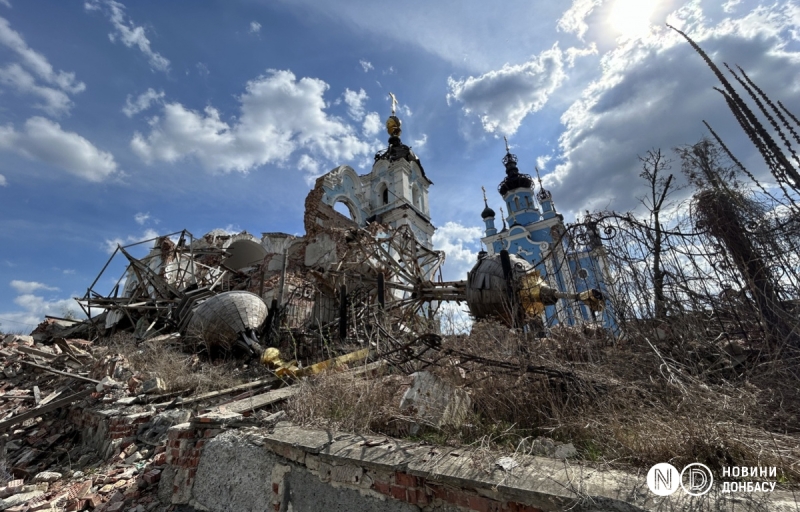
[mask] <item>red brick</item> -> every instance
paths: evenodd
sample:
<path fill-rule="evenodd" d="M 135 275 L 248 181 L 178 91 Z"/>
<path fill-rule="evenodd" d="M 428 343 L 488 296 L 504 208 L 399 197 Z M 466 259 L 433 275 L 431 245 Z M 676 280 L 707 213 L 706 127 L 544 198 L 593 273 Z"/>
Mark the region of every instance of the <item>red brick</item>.
<path fill-rule="evenodd" d="M 407 489 L 408 501 L 409 503 L 422 506 L 429 505 L 430 501 L 429 497 L 425 489 L 419 488 L 415 489 Z"/>
<path fill-rule="evenodd" d="M 447 498 L 447 491 L 443 487 L 435 485 L 428 485 L 427 487 L 431 492 L 434 498 L 437 498 L 444 501 L 447 501 L 446 496 Z"/>
<path fill-rule="evenodd" d="M 144 481 L 151 485 L 152 485 L 159 481 L 161 472 L 160 470 L 151 470 L 143 475 Z"/>
<path fill-rule="evenodd" d="M 420 479 L 406 473 L 400 472 L 395 472 L 395 483 L 398 485 L 411 488 L 416 487 L 420 484 Z"/>
<path fill-rule="evenodd" d="M 406 488 L 401 486 L 393 485 L 391 487 L 391 496 L 396 499 L 404 501 L 407 501 L 407 497 Z"/>
<path fill-rule="evenodd" d="M 454 490 L 449 490 L 447 493 L 447 501 L 454 504 L 464 507 L 469 507 L 469 498 L 473 496 L 460 491 Z"/>
<path fill-rule="evenodd" d="M 372 489 L 382 494 L 387 495 L 391 495 L 391 488 L 389 484 L 384 482 L 376 481 L 372 484 Z"/>
<path fill-rule="evenodd" d="M 162 466 L 166 464 L 166 453 L 162 452 L 157 454 L 155 458 L 153 460 L 153 464 L 157 466 Z"/>
<path fill-rule="evenodd" d="M 477 512 L 499 512 L 501 509 L 501 503 L 481 496 L 472 495 L 468 497 L 468 507 Z"/>
<path fill-rule="evenodd" d="M 102 502 L 102 500 L 100 496 L 96 494 L 90 494 L 84 498 L 87 502 L 92 508 L 97 508 Z"/>
<path fill-rule="evenodd" d="M 272 486 L 273 493 L 278 494 L 279 492 L 279 484 L 277 483 L 273 483 Z"/>
<path fill-rule="evenodd" d="M 513 502 L 508 503 L 509 510 L 516 512 L 542 512 L 541 509 L 522 504 Z"/>

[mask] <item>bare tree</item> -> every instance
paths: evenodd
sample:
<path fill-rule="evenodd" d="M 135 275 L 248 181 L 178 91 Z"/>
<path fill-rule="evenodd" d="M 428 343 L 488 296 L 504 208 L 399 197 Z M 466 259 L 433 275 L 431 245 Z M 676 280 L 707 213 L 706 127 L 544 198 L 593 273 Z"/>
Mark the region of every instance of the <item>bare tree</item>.
<path fill-rule="evenodd" d="M 649 212 L 649 224 L 652 229 L 645 231 L 652 250 L 652 264 L 655 318 L 662 319 L 666 316 L 666 298 L 664 292 L 664 281 L 665 273 L 661 266 L 663 228 L 661 221 L 661 214 L 666 199 L 675 189 L 672 185 L 673 177 L 671 173 L 665 179 L 664 175 L 671 167 L 671 160 L 663 156 L 660 149 L 650 149 L 644 157 L 639 156 L 643 171 L 639 175 L 647 181 L 649 188 L 649 195 L 639 198 L 641 202 Z"/>

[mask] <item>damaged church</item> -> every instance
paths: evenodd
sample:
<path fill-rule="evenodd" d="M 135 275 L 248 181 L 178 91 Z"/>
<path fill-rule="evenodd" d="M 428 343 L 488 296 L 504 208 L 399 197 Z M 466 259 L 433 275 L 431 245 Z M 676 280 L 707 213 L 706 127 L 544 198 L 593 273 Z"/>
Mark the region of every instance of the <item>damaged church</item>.
<path fill-rule="evenodd" d="M 266 345 L 280 345 L 290 339 L 297 358 L 309 357 L 330 339 L 345 344 L 361 344 L 382 326 L 415 334 L 438 331 L 437 309 L 443 301 L 465 303 L 474 319 L 494 318 L 514 327 L 531 327 L 543 335 L 550 326 L 589 324 L 614 329 L 613 311 L 606 305 L 609 278 L 600 239 L 578 247 L 570 238 L 549 192 L 517 169 L 517 157 L 508 151 L 503 160 L 506 174 L 498 188 L 509 215 L 500 208 L 502 228 L 495 227 L 495 214 L 484 197 L 485 249 L 464 281 L 442 281 L 441 271 L 446 255 L 433 249 L 434 226 L 430 218 L 429 191 L 432 184 L 414 150 L 401 141 L 401 122 L 393 110 L 386 123 L 389 147 L 376 154 L 371 172 L 360 176 L 353 168 L 343 164 L 319 178 L 305 200 L 304 235 L 298 237 L 282 233 L 263 233 L 261 238 L 245 232 L 233 235 L 218 230 L 197 238 L 187 231 L 157 237 L 148 255 L 138 259 L 129 253 L 130 246 L 118 247 L 112 258 L 126 258 L 127 270 L 109 295 L 96 291 L 99 275 L 80 302 L 94 327 L 106 333 L 120 329 L 133 330 L 139 339 L 168 334 L 179 336 L 199 351 L 239 347 L 257 357 Z M 335 211 L 340 202 L 350 215 Z"/>

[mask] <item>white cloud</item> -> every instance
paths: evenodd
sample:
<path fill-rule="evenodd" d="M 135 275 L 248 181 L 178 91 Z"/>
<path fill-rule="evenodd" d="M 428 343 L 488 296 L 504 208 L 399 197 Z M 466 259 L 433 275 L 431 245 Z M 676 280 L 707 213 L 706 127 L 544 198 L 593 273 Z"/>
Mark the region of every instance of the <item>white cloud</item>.
<path fill-rule="evenodd" d="M 723 5 L 723 11 L 727 13 L 732 13 L 735 9 L 742 1 L 743 0 L 727 0 Z"/>
<path fill-rule="evenodd" d="M 132 150 L 146 162 L 162 161 L 174 162 L 190 156 L 196 158 L 206 169 L 227 172 L 235 171 L 246 172 L 261 165 L 285 161 L 296 150 L 305 150 L 317 158 L 321 157 L 335 162 L 348 161 L 369 153 L 371 145 L 359 138 L 353 127 L 325 112 L 326 105 L 323 96 L 329 85 L 322 80 L 307 77 L 297 80 L 294 74 L 287 70 L 268 70 L 267 74 L 246 83 L 246 92 L 239 97 L 241 113 L 234 124 L 223 121 L 217 109 L 207 106 L 202 113 L 189 109 L 178 103 L 166 103 L 162 116 L 152 118 L 150 134 L 135 133 L 131 143 Z"/>
<path fill-rule="evenodd" d="M 582 48 L 570 47 L 565 51 L 566 55 L 566 62 L 570 68 L 574 67 L 575 61 L 578 57 L 583 57 L 598 54 L 598 50 L 595 43 L 591 43 L 588 47 Z"/>
<path fill-rule="evenodd" d="M 250 24 L 250 33 L 257 33 L 261 31 L 262 25 L 258 22 L 253 20 Z"/>
<path fill-rule="evenodd" d="M 638 203 L 635 198 L 644 193 L 644 184 L 638 176 L 641 170 L 637 157 L 652 148 L 661 148 L 666 151 L 679 145 L 697 142 L 707 132 L 701 122 L 707 120 L 737 156 L 758 176 L 765 166 L 729 111 L 722 96 L 711 88 L 720 84 L 700 57 L 682 37 L 663 27 L 655 27 L 652 33 L 638 40 L 626 41 L 601 58 L 602 74 L 585 88 L 580 97 L 560 117 L 565 129 L 559 139 L 558 166 L 544 179 L 561 208 L 574 211 L 611 207 L 618 210 L 634 209 Z M 740 65 L 774 101 L 781 100 L 792 112 L 800 110 L 797 78 L 800 67 L 800 51 L 788 44 L 791 32 L 800 25 L 800 19 L 794 19 L 786 8 L 757 8 L 738 18 L 726 18 L 715 26 L 696 3 L 669 16 L 676 26 L 689 27 L 690 35 L 721 68 L 723 62 Z"/>
<path fill-rule="evenodd" d="M 4 175 L 0 174 L 0 186 L 4 187 L 7 186 L 7 181 Z"/>
<path fill-rule="evenodd" d="M 0 4 L 1 4 L 7 7 L 8 8 L 12 8 L 12 6 L 10 2 L 10 0 L 0 0 Z"/>
<path fill-rule="evenodd" d="M 149 212 L 145 213 L 141 212 L 135 214 L 134 219 L 136 223 L 140 225 L 144 225 L 151 217 Z"/>
<path fill-rule="evenodd" d="M 588 28 L 588 24 L 586 22 L 586 18 L 592 13 L 594 9 L 602 4 L 604 0 L 573 0 L 571 7 L 566 11 L 558 21 L 557 28 L 562 31 L 575 34 L 582 40 Z"/>
<path fill-rule="evenodd" d="M 140 235 L 129 235 L 125 238 L 117 237 L 110 239 L 106 239 L 102 245 L 105 251 L 110 254 L 114 252 L 117 248 L 117 246 L 125 246 L 137 243 L 156 238 L 160 236 L 158 232 L 152 229 L 147 229 Z"/>
<path fill-rule="evenodd" d="M 344 101 L 348 106 L 348 115 L 355 120 L 359 121 L 363 119 L 365 114 L 364 109 L 364 103 L 368 98 L 367 93 L 361 88 L 358 93 L 347 88 L 344 94 Z"/>
<path fill-rule="evenodd" d="M 359 62 L 363 69 L 365 73 L 366 73 L 374 69 L 373 65 L 368 61 L 362 59 Z"/>
<path fill-rule="evenodd" d="M 412 146 L 415 148 L 419 149 L 425 146 L 428 138 L 427 136 L 428 135 L 423 133 L 421 138 L 413 140 L 412 141 Z"/>
<path fill-rule="evenodd" d="M 58 123 L 37 116 L 26 120 L 24 131 L 16 131 L 12 125 L 0 126 L 0 150 L 13 151 L 35 161 L 46 163 L 65 170 L 74 175 L 90 181 L 101 181 L 114 173 L 117 169 L 117 165 L 112 155 L 97 148 L 85 138 L 73 132 L 64 131 Z"/>
<path fill-rule="evenodd" d="M 148 90 L 137 97 L 135 101 L 132 101 L 132 96 L 128 95 L 126 99 L 126 104 L 122 109 L 122 111 L 126 116 L 131 117 L 151 107 L 155 103 L 163 99 L 165 95 L 164 91 L 156 92 L 153 88 L 148 88 Z"/>
<path fill-rule="evenodd" d="M 0 322 L 6 331 L 27 327 L 32 331 L 37 325 L 43 321 L 46 315 L 60 317 L 71 315 L 78 319 L 85 316 L 75 300 L 70 298 L 60 299 L 47 299 L 41 296 L 30 293 L 22 293 L 14 299 L 14 303 L 22 309 L 20 310 L 0 313 Z"/>
<path fill-rule="evenodd" d="M 378 134 L 382 126 L 382 122 L 378 113 L 374 112 L 370 112 L 364 117 L 363 126 L 362 130 L 364 135 L 368 137 L 372 137 Z"/>
<path fill-rule="evenodd" d="M 485 131 L 492 133 L 512 134 L 516 132 L 525 116 L 542 108 L 554 90 L 558 88 L 566 77 L 561 50 L 555 45 L 550 49 L 542 52 L 522 65 L 504 65 L 501 69 L 491 71 L 477 77 L 472 77 L 462 80 L 448 79 L 449 92 L 447 96 L 448 102 L 455 100 L 464 104 L 463 109 L 466 114 L 474 114 L 479 117 Z"/>
<path fill-rule="evenodd" d="M 52 287 L 39 282 L 32 281 L 12 280 L 9 285 L 19 293 L 28 294 L 38 290 L 56 291 L 60 290 L 56 287 Z"/>
<path fill-rule="evenodd" d="M 0 68 L 0 84 L 15 88 L 17 91 L 37 96 L 43 100 L 43 102 L 34 106 L 43 110 L 50 115 L 55 116 L 68 112 L 72 104 L 72 102 L 67 94 L 62 90 L 37 84 L 35 77 L 16 63 L 13 63 L 4 68 Z"/>
<path fill-rule="evenodd" d="M 196 67 L 197 71 L 200 76 L 207 76 L 211 73 L 208 67 L 205 63 L 199 62 L 196 65 Z"/>
<path fill-rule="evenodd" d="M 314 159 L 306 154 L 304 154 L 299 157 L 297 165 L 298 169 L 305 171 L 310 175 L 316 177 L 318 174 L 320 166 L 319 162 Z"/>
<path fill-rule="evenodd" d="M 457 280 L 464 279 L 467 271 L 472 268 L 477 260 L 477 253 L 483 230 L 478 227 L 467 227 L 455 222 L 449 221 L 442 226 L 438 227 L 432 238 L 434 249 L 445 251 L 446 255 L 446 261 L 443 271 L 445 280 Z"/>
<path fill-rule="evenodd" d="M 114 43 L 118 38 L 127 48 L 137 47 L 147 58 L 152 69 L 166 72 L 169 68 L 170 61 L 157 52 L 152 50 L 150 41 L 145 34 L 144 27 L 135 25 L 125 14 L 125 6 L 121 3 L 114 0 L 87 0 L 84 5 L 87 10 L 105 10 L 108 17 L 115 31 L 109 34 L 109 39 Z"/>
<path fill-rule="evenodd" d="M 0 16 L 0 45 L 7 47 L 14 52 L 19 61 L 11 63 L 0 69 L 0 85 L 14 89 L 23 94 L 29 94 L 39 98 L 41 102 L 33 106 L 40 109 L 52 116 L 56 116 L 67 113 L 72 105 L 69 95 L 85 91 L 85 84 L 75 79 L 75 74 L 62 71 L 56 72 L 45 56 L 30 48 L 20 34 L 11 28 L 9 22 Z"/>
<path fill-rule="evenodd" d="M 62 272 L 63 274 L 68 275 L 72 275 L 76 274 L 76 271 L 73 269 L 64 269 Z"/>
<path fill-rule="evenodd" d="M 48 83 L 70 93 L 78 93 L 85 90 L 85 84 L 75 80 L 75 74 L 62 71 L 56 72 L 46 58 L 41 54 L 30 48 L 19 33 L 13 30 L 5 18 L 0 17 L 0 43 L 15 52 L 20 59 L 22 64 Z"/>

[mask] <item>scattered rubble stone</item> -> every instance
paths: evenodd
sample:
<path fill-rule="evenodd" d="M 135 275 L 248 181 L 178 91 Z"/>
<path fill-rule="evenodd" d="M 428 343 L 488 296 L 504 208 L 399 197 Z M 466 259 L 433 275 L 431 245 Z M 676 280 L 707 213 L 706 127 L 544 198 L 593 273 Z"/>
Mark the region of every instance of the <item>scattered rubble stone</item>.
<path fill-rule="evenodd" d="M 166 392 L 166 388 L 163 378 L 157 377 L 143 382 L 142 387 L 142 394 L 158 394 Z"/>
<path fill-rule="evenodd" d="M 41 472 L 37 474 L 34 478 L 34 482 L 54 482 L 62 478 L 62 474 L 57 472 L 45 471 L 46 472 Z"/>

